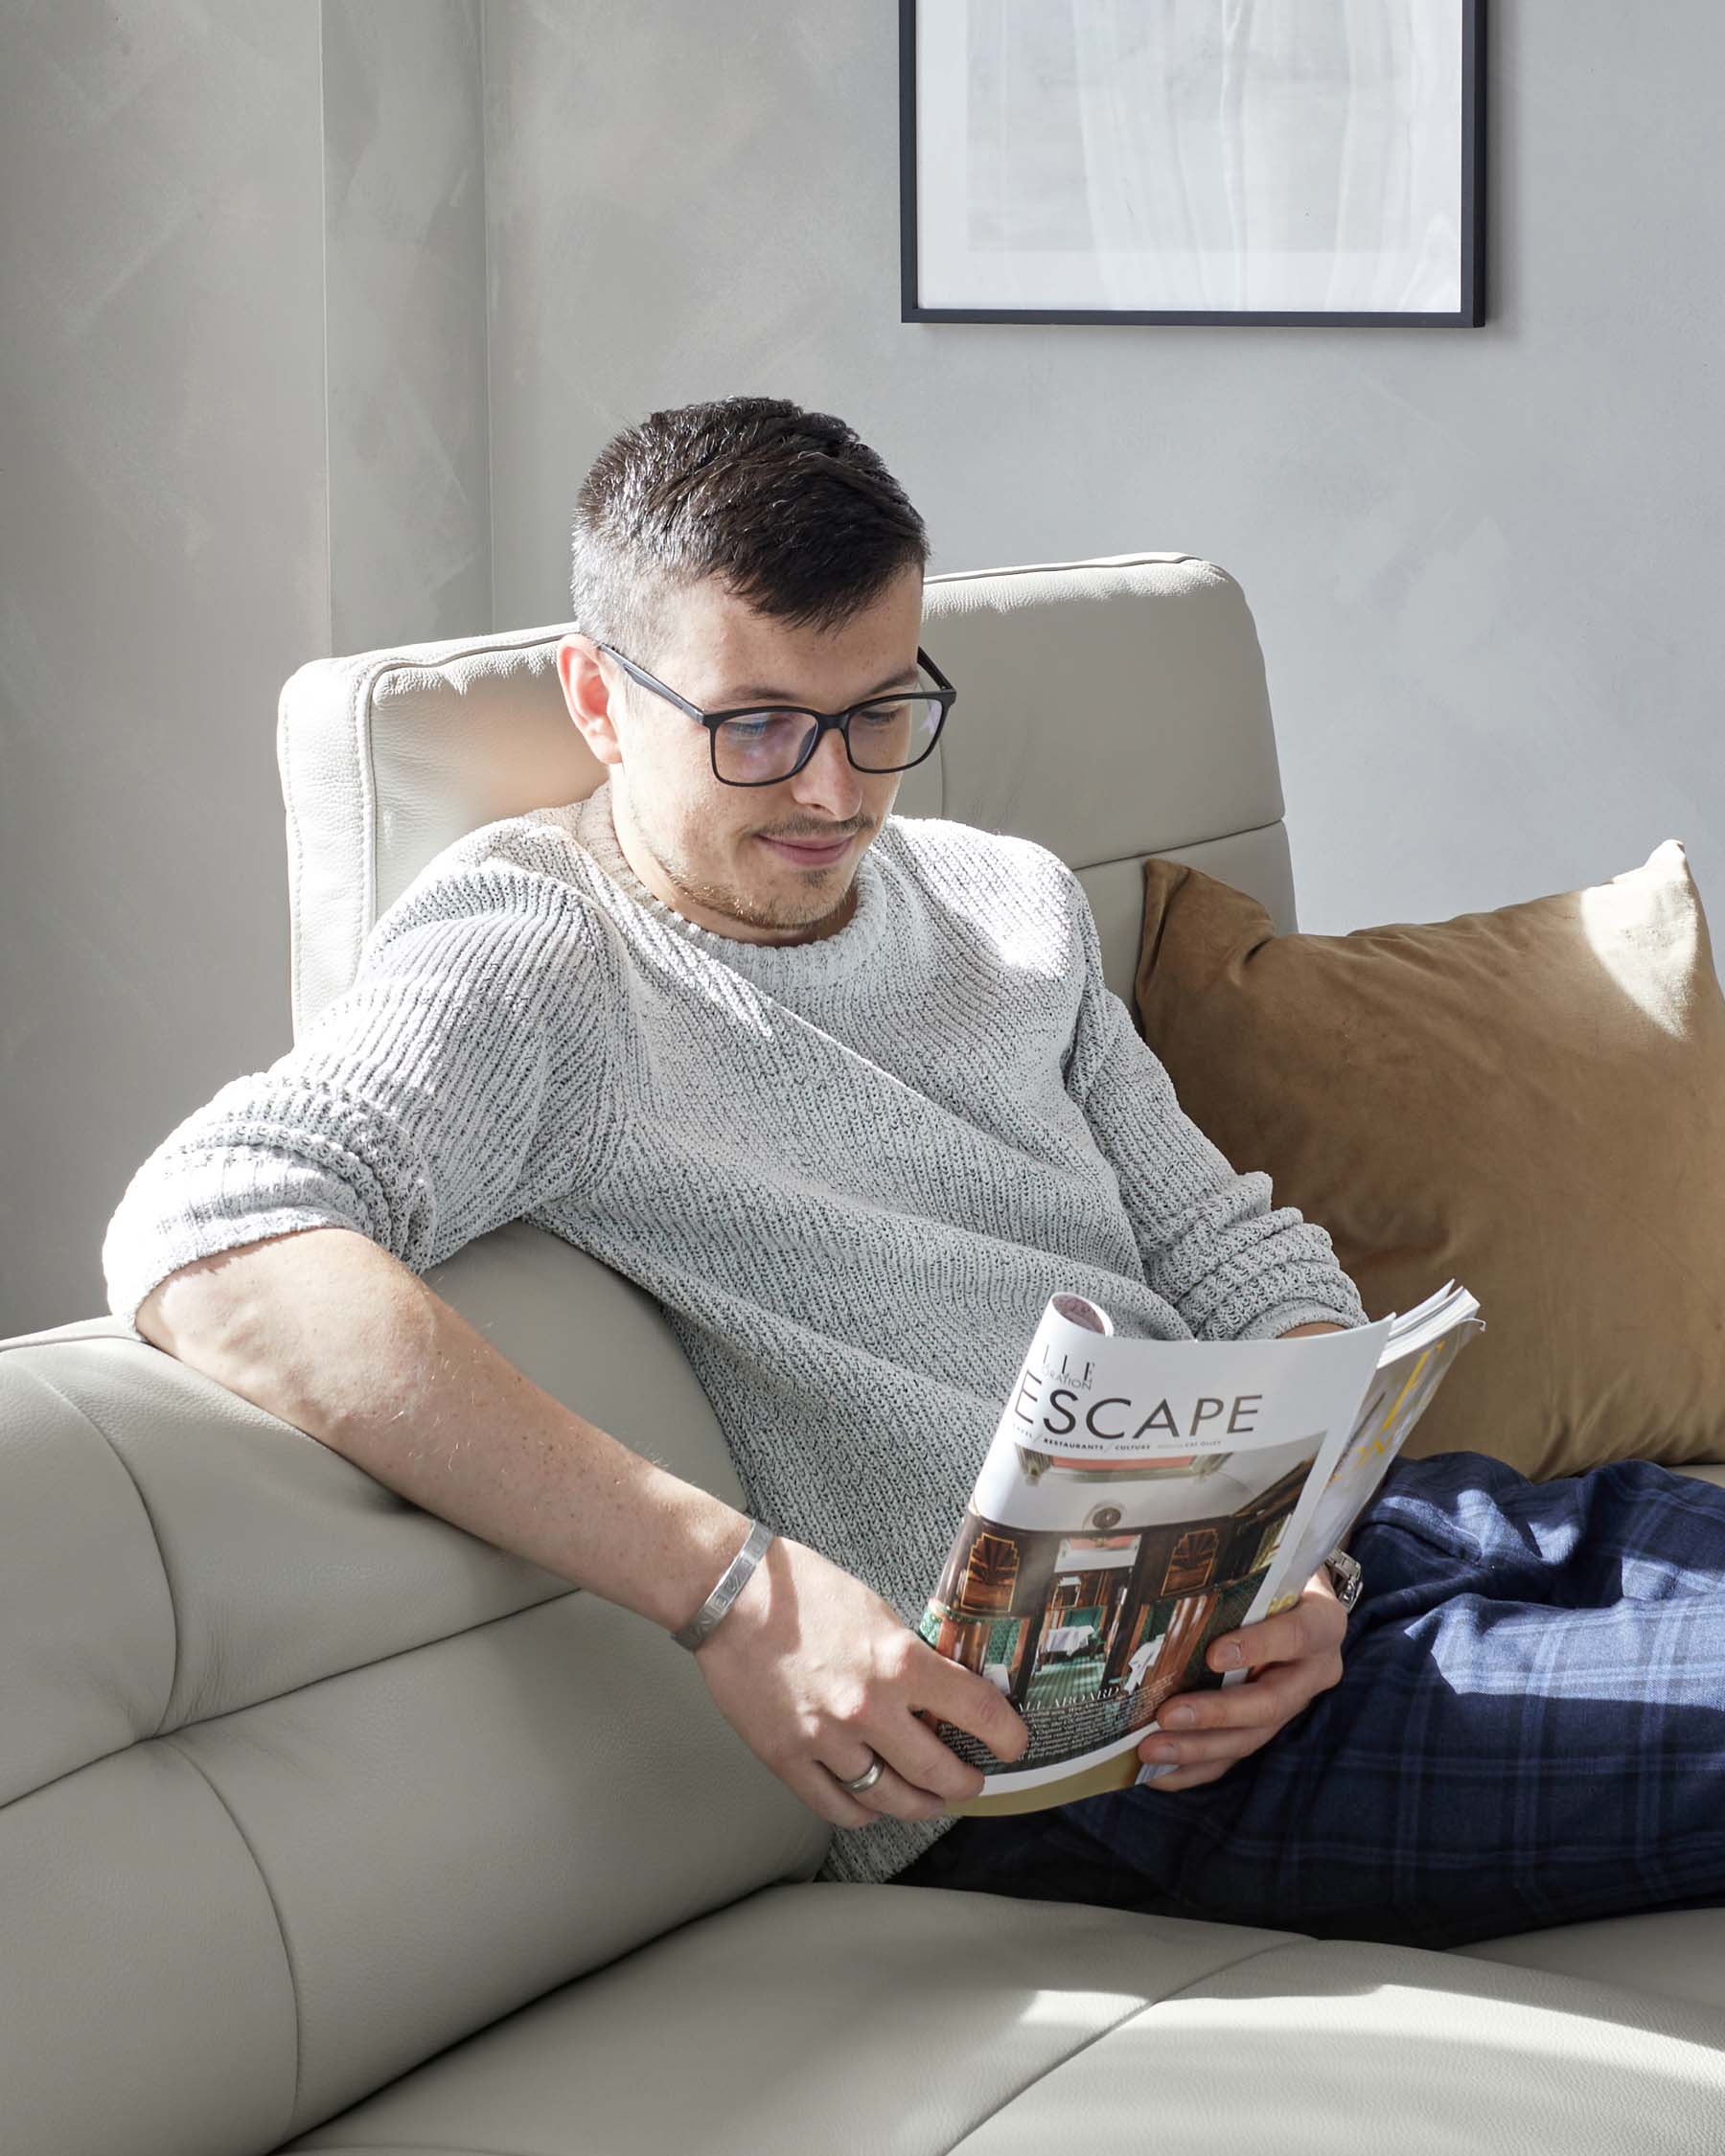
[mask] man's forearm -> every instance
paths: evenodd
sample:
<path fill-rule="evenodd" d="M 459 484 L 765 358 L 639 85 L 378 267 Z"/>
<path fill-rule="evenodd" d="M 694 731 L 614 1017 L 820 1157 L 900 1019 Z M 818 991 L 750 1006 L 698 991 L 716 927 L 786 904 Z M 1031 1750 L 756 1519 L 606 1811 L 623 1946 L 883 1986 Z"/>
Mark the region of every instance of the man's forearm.
<path fill-rule="evenodd" d="M 1329 1321 L 1308 1321 L 1273 1337 L 1282 1340 L 1330 1332 L 1339 1332 L 1351 1329 L 1338 1323 Z"/>
<path fill-rule="evenodd" d="M 183 1269 L 159 1285 L 138 1310 L 137 1329 L 155 1344 L 343 1455 L 415 1504 L 673 1630 L 690 1618 L 748 1535 L 746 1514 L 638 1455 L 541 1390 L 407 1268 L 361 1234 L 323 1227 L 268 1239 Z"/>

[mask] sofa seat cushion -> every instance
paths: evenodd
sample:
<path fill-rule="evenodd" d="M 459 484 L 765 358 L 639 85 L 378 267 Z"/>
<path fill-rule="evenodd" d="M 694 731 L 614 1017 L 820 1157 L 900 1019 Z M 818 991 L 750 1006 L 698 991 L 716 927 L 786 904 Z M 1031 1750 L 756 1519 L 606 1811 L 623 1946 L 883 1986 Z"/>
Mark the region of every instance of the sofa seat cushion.
<path fill-rule="evenodd" d="M 1671 1998 L 1708 2007 L 1716 2017 L 1725 2016 L 1725 1907 L 1670 1910 L 1574 1923 L 1471 1943 L 1461 1953 L 1523 1967 L 1599 1979 L 1644 1994 Z"/>
<path fill-rule="evenodd" d="M 1330 2156 L 1340 2138 L 1392 2136 L 1397 2156 L 1495 2147 L 1577 2156 L 1700 2149 L 1725 2116 L 1725 2032 L 1716 2007 L 1642 1994 L 1596 1978 L 1427 1951 L 949 1890 L 813 1882 L 773 1886 L 664 1935 L 503 2019 L 284 2146 L 292 2151 L 509 2156 L 819 2156 L 862 2150 L 997 2156 L 1092 2146 L 1217 2151 L 1262 2144 L 1286 2156 Z"/>

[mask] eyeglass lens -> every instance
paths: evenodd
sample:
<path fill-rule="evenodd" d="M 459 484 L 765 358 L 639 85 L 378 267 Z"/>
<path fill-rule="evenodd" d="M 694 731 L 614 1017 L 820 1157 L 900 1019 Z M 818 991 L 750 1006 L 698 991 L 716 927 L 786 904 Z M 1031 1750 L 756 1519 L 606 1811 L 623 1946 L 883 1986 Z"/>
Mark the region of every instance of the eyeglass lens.
<path fill-rule="evenodd" d="M 763 783 L 793 771 L 817 722 L 798 712 L 765 710 L 724 720 L 714 731 L 716 769 L 721 778 L 743 783 Z M 900 699 L 880 700 L 858 707 L 851 716 L 848 732 L 851 760 L 860 768 L 877 773 L 904 768 L 919 760 L 928 750 L 942 722 L 943 706 L 938 697 L 908 695 Z"/>

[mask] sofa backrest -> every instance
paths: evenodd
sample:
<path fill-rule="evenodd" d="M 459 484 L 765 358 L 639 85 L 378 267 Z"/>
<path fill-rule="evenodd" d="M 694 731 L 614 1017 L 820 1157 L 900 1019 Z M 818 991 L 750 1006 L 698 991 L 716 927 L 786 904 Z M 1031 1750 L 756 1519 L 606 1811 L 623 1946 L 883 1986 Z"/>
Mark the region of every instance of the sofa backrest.
<path fill-rule="evenodd" d="M 924 643 L 961 694 L 932 755 L 900 780 L 896 814 L 947 816 L 1043 842 L 1081 874 L 1098 924 L 1109 985 L 1130 1004 L 1142 908 L 1142 860 L 1151 854 L 1185 860 L 1250 891 L 1267 906 L 1280 933 L 1296 927 L 1278 768 L 1261 652 L 1240 585 L 1214 562 L 1177 553 L 1140 554 L 934 575 L 925 584 Z M 294 1031 L 351 983 L 368 929 L 437 852 L 483 822 L 587 796 L 605 774 L 566 712 L 555 668 L 555 649 L 572 623 L 307 662 L 282 690 L 277 743 L 288 824 Z"/>

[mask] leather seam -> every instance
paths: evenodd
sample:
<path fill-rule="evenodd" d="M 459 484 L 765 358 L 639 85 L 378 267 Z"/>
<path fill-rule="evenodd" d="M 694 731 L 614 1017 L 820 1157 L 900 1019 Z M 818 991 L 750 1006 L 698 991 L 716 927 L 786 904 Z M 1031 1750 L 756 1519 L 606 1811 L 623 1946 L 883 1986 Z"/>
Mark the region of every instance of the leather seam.
<path fill-rule="evenodd" d="M 291 2132 L 293 2119 L 297 2116 L 303 2065 L 303 2021 L 299 1982 L 279 1903 L 261 1860 L 231 1804 L 200 1762 L 171 1734 L 157 1739 L 174 1751 L 205 1783 L 227 1816 L 264 1889 L 276 1925 L 288 1980 L 293 2014 L 294 2049 L 294 2071 L 292 2092 L 285 2132 Z"/>
<path fill-rule="evenodd" d="M 1096 569 L 1104 567 L 1121 569 L 1148 565 L 1174 566 L 1188 562 L 1198 562 L 1219 568 L 1206 558 L 1180 553 L 1146 552 L 1105 562 L 1096 557 L 1074 562 L 1026 564 L 988 569 L 944 572 L 926 578 L 925 584 L 939 585 L 967 581 L 989 581 L 1006 577 Z"/>
<path fill-rule="evenodd" d="M 1139 2004 L 1045 2068 L 1006 2095 L 943 2150 L 941 2156 L 955 2156 L 971 2139 L 1032 2089 L 1042 2084 L 1105 2038 L 1226 1971 L 1230 1972 L 1291 1943 L 1308 1943 L 1303 1936 L 1297 1935 L 1291 1939 L 1279 1939 L 1273 1945 L 1253 1950 L 1156 1999 Z"/>
<path fill-rule="evenodd" d="M 432 672 L 441 675 L 450 664 L 465 658 L 500 652 L 535 651 L 561 639 L 568 631 L 559 628 L 554 638 L 540 632 L 494 633 L 443 653 L 430 667 L 397 651 L 388 652 L 355 676 L 351 712 L 355 762 L 361 782 L 360 856 L 356 879 L 358 906 L 348 961 L 350 972 L 356 971 L 370 925 L 377 924 L 376 878 L 378 794 L 373 748 L 373 726 L 378 688 L 396 673 Z"/>
<path fill-rule="evenodd" d="M 141 1486 L 113 1437 L 86 1408 L 70 1396 L 58 1383 L 38 1370 L 28 1370 L 25 1374 L 48 1390 L 99 1435 L 129 1483 L 150 1529 L 169 1604 L 172 1629 L 172 1663 L 161 1720 L 148 1736 L 153 1738 L 161 1733 L 175 1694 L 182 1649 L 182 1628 L 175 1587 L 157 1525 Z"/>
<path fill-rule="evenodd" d="M 1183 838 L 1145 853 L 1132 853 L 1081 864 L 1070 864 L 1074 875 L 1089 874 L 1098 869 L 1128 863 L 1140 863 L 1151 859 L 1162 859 L 1174 850 L 1214 844 L 1285 827 L 1285 814 L 1265 823 L 1206 837 Z"/>
<path fill-rule="evenodd" d="M 587 1592 L 577 1582 L 568 1587 L 453 1631 L 305 1679 L 302 1683 L 154 1731 L 131 1735 L 108 1753 L 92 1755 L 36 1784 L 0 1800 L 0 1812 L 56 1786 L 59 1782 L 145 1744 L 169 1741 L 190 1730 L 210 1728 L 291 1698 L 313 1687 L 380 1668 L 407 1655 L 426 1652 L 463 1639 L 488 1626 L 508 1622 L 573 1594 Z"/>
<path fill-rule="evenodd" d="M 287 716 L 278 705 L 279 766 L 290 852 L 289 987 L 290 1029 L 298 1036 L 304 963 L 304 937 L 299 925 L 299 896 L 305 885 L 304 861 L 304 830 L 298 811 L 292 757 L 288 751 Z"/>
<path fill-rule="evenodd" d="M 87 1332 L 56 1332 L 51 1339 L 36 1335 L 21 1335 L 0 1342 L 0 1352 L 35 1351 L 97 1340 L 113 1340 L 128 1344 L 153 1345 L 132 1328 L 118 1331 L 95 1330 Z M 97 1326 L 118 1324 L 119 1320 L 110 1318 L 106 1320 L 97 1319 L 90 1321 Z"/>

